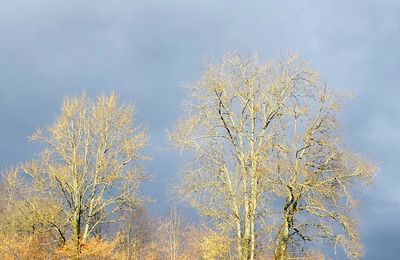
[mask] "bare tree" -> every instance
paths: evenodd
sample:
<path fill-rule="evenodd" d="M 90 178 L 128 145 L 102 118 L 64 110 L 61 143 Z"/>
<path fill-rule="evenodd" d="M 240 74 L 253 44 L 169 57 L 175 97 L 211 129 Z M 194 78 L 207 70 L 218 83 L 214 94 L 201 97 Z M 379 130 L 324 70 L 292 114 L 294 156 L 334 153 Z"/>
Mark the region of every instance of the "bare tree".
<path fill-rule="evenodd" d="M 128 208 L 123 211 L 124 219 L 119 223 L 118 234 L 122 239 L 121 244 L 119 248 L 120 254 L 117 258 L 130 260 L 131 259 L 141 259 L 145 254 L 145 250 L 148 244 L 152 242 L 157 234 L 156 229 L 155 219 L 150 215 L 145 207 L 135 206 L 135 208 Z"/>
<path fill-rule="evenodd" d="M 356 204 L 353 194 L 354 189 L 370 181 L 375 170 L 372 164 L 345 150 L 341 143 L 335 116 L 339 107 L 339 98 L 337 94 L 324 88 L 320 88 L 306 95 L 297 96 L 293 103 L 286 107 L 281 119 L 284 123 L 274 142 L 274 151 L 271 155 L 269 165 L 264 178 L 269 184 L 265 184 L 284 202 L 279 211 L 281 220 L 276 234 L 274 255 L 276 259 L 287 259 L 288 246 L 293 255 L 306 242 L 323 242 L 333 245 L 333 247 L 342 246 L 349 257 L 358 259 L 361 255 L 361 247 L 358 237 L 357 222 L 352 214 Z"/>
<path fill-rule="evenodd" d="M 32 199 L 28 201 L 18 198 L 18 194 L 12 189 L 10 181 L 12 181 L 13 170 L 10 170 L 8 175 L 4 175 L 0 185 L 0 254 L 0 259 L 29 259 L 50 258 L 56 247 L 64 242 L 63 238 L 55 227 L 62 227 L 62 218 L 57 207 L 50 201 L 45 199 L 39 198 Z"/>
<path fill-rule="evenodd" d="M 133 126 L 133 107 L 119 105 L 115 94 L 108 96 L 101 96 L 94 102 L 84 94 L 78 97 L 66 98 L 61 109 L 61 113 L 55 124 L 48 128 L 46 132 L 39 130 L 32 136 L 32 140 L 44 143 L 46 147 L 37 158 L 21 166 L 14 174 L 19 184 L 25 186 L 21 193 L 25 200 L 30 201 L 34 198 L 44 198 L 54 204 L 68 221 L 67 226 L 71 232 L 76 254 L 79 255 L 80 245 L 86 241 L 100 225 L 116 221 L 117 213 L 124 205 L 135 205 L 140 199 L 136 193 L 140 182 L 146 177 L 141 169 L 137 164 L 138 160 L 145 159 L 141 154 L 142 150 L 148 141 L 146 131 Z"/>
<path fill-rule="evenodd" d="M 258 246 L 263 238 L 262 226 L 272 224 L 274 205 L 279 204 L 278 196 L 286 201 L 279 211 L 283 210 L 282 221 L 276 235 L 275 258 L 285 258 L 288 237 L 303 236 L 298 226 L 295 230 L 291 224 L 293 211 L 298 212 L 299 208 L 293 207 L 298 199 L 307 201 L 305 210 L 314 216 L 315 237 L 328 239 L 327 222 L 321 223 L 329 218 L 334 219 L 341 212 L 348 210 L 352 207 L 343 208 L 344 199 L 351 203 L 350 190 L 346 187 L 355 181 L 353 177 L 369 178 L 371 172 L 350 154 L 340 149 L 335 140 L 324 135 L 336 129 L 330 114 L 334 109 L 332 100 L 325 97 L 328 93 L 324 85 L 320 83 L 318 74 L 295 55 L 286 60 L 282 59 L 272 63 L 260 63 L 255 56 L 245 60 L 236 54 L 225 55 L 222 64 L 210 64 L 206 69 L 200 82 L 188 87 L 188 97 L 183 105 L 186 113 L 169 136 L 171 140 L 179 149 L 190 152 L 190 162 L 183 170 L 176 191 L 202 215 L 211 219 L 219 231 L 236 239 L 237 259 L 253 259 L 257 251 L 263 251 Z M 352 218 L 348 217 L 336 222 L 345 226 L 345 234 L 351 236 L 350 241 L 357 241 Z M 329 237 L 345 245 L 343 237 L 335 234 L 332 230 Z M 309 195 L 302 197 L 292 193 L 294 189 L 299 189 Z M 307 120 L 299 127 L 297 122 L 302 120 L 301 115 Z M 291 180 L 298 184 L 295 188 L 291 188 Z M 299 130 L 305 134 L 303 140 L 299 136 Z M 323 187 L 327 192 L 316 192 Z M 302 176 L 297 173 L 302 166 Z M 315 239 L 309 235 L 303 239 Z M 300 214 L 306 218 L 310 215 Z M 275 230 L 270 227 L 264 230 Z M 308 185 L 307 189 L 301 186 Z"/>
<path fill-rule="evenodd" d="M 222 64 L 210 65 L 205 72 L 203 78 L 199 83 L 189 87 L 189 98 L 185 101 L 186 117 L 179 121 L 175 130 L 171 135 L 171 141 L 181 149 L 190 151 L 193 156 L 192 162 L 183 172 L 180 191 L 187 200 L 202 214 L 215 220 L 220 229 L 236 237 L 239 259 L 254 259 L 256 235 L 257 216 L 264 206 L 260 207 L 264 202 L 259 200 L 260 195 L 266 188 L 261 186 L 260 178 L 272 148 L 271 143 L 276 134 L 276 126 L 286 105 L 290 103 L 297 93 L 304 93 L 312 90 L 318 76 L 294 56 L 286 62 L 279 61 L 275 64 L 260 64 L 255 57 L 245 60 L 234 54 L 225 56 Z"/>

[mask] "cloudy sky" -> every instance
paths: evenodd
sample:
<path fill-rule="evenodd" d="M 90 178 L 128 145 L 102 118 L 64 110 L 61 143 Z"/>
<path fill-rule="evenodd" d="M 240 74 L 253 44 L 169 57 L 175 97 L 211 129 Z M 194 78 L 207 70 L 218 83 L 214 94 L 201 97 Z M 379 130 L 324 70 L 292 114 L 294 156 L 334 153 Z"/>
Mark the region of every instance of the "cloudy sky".
<path fill-rule="evenodd" d="M 325 1 L 316 0 L 278 1 L 235 1 L 229 0 L 171 1 L 64 1 L 44 0 L 38 1 L 0 0 L 0 167 L 4 169 L 16 163 L 31 158 L 39 148 L 26 139 L 36 128 L 50 125 L 57 116 L 63 97 L 86 91 L 92 96 L 116 90 L 122 101 L 134 103 L 138 111 L 138 121 L 149 128 L 153 145 L 147 152 L 154 158 L 148 168 L 155 178 L 152 184 L 144 187 L 144 193 L 158 199 L 151 207 L 152 214 L 163 214 L 168 208 L 165 186 L 166 180 L 173 178 L 182 161 L 176 153 L 161 150 L 166 144 L 166 131 L 181 114 L 181 103 L 185 92 L 179 87 L 184 83 L 197 81 L 201 74 L 202 65 L 209 58 L 217 61 L 228 50 L 238 51 L 244 55 L 258 53 L 264 60 L 297 51 L 318 70 L 330 87 L 354 93 L 355 98 L 346 102 L 341 118 L 341 122 L 346 143 L 349 148 L 375 161 L 379 168 L 375 184 L 364 191 L 360 211 L 362 237 L 366 250 L 366 259 L 395 259 L 400 246 L 400 176 L 398 172 L 400 151 L 400 2 L 383 0 Z"/>

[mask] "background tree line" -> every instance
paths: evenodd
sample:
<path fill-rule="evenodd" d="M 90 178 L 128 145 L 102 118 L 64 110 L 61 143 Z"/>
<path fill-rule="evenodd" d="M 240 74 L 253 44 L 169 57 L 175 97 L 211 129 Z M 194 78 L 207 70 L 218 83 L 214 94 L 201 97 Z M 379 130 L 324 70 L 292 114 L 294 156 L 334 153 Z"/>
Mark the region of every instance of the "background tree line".
<path fill-rule="evenodd" d="M 1 192 L 0 256 L 10 259 L 45 259 L 49 258 L 102 259 L 263 259 L 324 258 L 321 252 L 331 248 L 334 253 L 341 252 L 349 258 L 358 259 L 363 255 L 354 210 L 357 206 L 356 191 L 371 181 L 376 168 L 372 163 L 347 150 L 342 143 L 336 117 L 340 107 L 341 96 L 322 83 L 317 72 L 296 55 L 266 63 L 260 62 L 255 56 L 244 59 L 234 53 L 226 55 L 221 63 L 208 65 L 198 83 L 187 86 L 188 95 L 184 103 L 184 115 L 169 133 L 170 144 L 190 156 L 172 190 L 175 196 L 195 209 L 201 218 L 201 223 L 193 225 L 175 208 L 163 219 L 155 219 L 146 212 L 147 200 L 138 194 L 139 185 L 149 177 L 141 165 L 148 158 L 142 153 L 148 142 L 148 132 L 136 123 L 133 106 L 119 104 L 115 93 L 92 100 L 84 94 L 65 99 L 57 121 L 45 130 L 37 130 L 30 140 L 42 142 L 43 150 L 30 161 L 4 171 Z"/>

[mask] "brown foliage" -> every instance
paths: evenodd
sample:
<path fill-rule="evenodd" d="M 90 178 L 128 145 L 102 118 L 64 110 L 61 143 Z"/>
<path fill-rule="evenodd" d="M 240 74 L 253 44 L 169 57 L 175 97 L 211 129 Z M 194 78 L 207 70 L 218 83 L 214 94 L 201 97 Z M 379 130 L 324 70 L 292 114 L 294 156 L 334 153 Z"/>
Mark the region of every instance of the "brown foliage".
<path fill-rule="evenodd" d="M 23 236 L 9 235 L 11 236 L 2 235 L 0 239 L 0 258 L 3 259 L 42 259 L 48 259 L 52 258 L 53 250 L 56 244 L 54 242 L 54 237 L 48 234 L 42 233 L 29 236 Z"/>
<path fill-rule="evenodd" d="M 88 240 L 82 244 L 81 248 L 80 259 L 116 259 L 114 253 L 120 242 L 119 236 L 113 241 L 107 241 L 99 237 L 95 237 Z M 75 255 L 74 246 L 72 241 L 68 241 L 63 247 L 57 249 L 54 254 L 57 259 L 72 259 Z"/>

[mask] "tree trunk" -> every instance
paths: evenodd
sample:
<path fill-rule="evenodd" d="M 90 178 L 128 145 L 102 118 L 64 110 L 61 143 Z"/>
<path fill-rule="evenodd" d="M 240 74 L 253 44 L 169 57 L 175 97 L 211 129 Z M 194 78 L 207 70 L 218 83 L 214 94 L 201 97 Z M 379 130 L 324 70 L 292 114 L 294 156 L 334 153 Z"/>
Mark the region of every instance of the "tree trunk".
<path fill-rule="evenodd" d="M 249 259 L 252 260 L 254 259 L 255 251 L 255 223 L 256 219 L 255 219 L 257 207 L 257 183 L 256 178 L 254 175 L 252 178 L 252 185 L 250 201 L 251 205 L 250 228 L 251 237 L 250 235 L 250 246 Z"/>
<path fill-rule="evenodd" d="M 242 247 L 242 236 L 241 225 L 239 216 L 239 212 L 236 212 L 238 219 L 236 220 L 236 224 L 237 242 L 237 254 L 239 259 L 242 259 L 243 250 Z"/>
<path fill-rule="evenodd" d="M 281 227 L 278 231 L 276 236 L 276 240 L 274 252 L 274 259 L 277 260 L 285 260 L 287 255 L 287 243 L 289 236 L 289 226 L 287 220 L 285 216 L 281 226 Z"/>
<path fill-rule="evenodd" d="M 290 231 L 293 227 L 294 221 L 294 215 L 297 208 L 297 204 L 299 197 L 294 195 L 292 187 L 288 186 L 290 192 L 289 196 L 286 201 L 284 209 L 284 214 L 282 223 L 280 229 L 277 233 L 274 251 L 274 256 L 275 260 L 285 260 L 287 257 L 287 249 Z"/>
<path fill-rule="evenodd" d="M 73 218 L 73 239 L 74 253 L 74 257 L 75 259 L 79 259 L 80 252 L 81 248 L 80 233 L 80 226 L 81 222 L 80 217 L 80 209 L 76 209 L 78 210 L 75 210 Z"/>
<path fill-rule="evenodd" d="M 248 171 L 244 170 L 244 178 L 243 182 L 244 190 L 244 197 L 245 195 L 244 202 L 245 209 L 244 212 L 244 230 L 242 243 L 242 248 L 241 259 L 246 260 L 250 259 L 249 258 L 250 244 L 250 236 L 251 238 L 250 229 L 251 209 L 248 196 L 248 189 L 247 176 L 247 172 Z"/>

